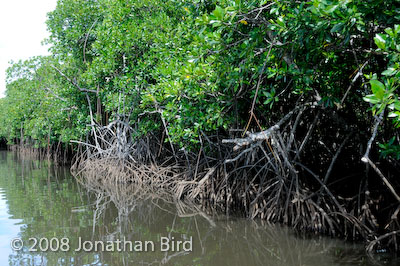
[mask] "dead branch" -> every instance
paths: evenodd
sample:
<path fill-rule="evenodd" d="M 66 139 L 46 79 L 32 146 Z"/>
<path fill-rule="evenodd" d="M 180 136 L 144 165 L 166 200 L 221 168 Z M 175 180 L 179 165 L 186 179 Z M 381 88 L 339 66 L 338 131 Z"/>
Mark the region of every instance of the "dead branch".
<path fill-rule="evenodd" d="M 266 130 L 260 132 L 254 133 L 252 133 L 246 132 L 247 136 L 246 138 L 224 139 L 223 138 L 222 143 L 231 143 L 236 144 L 233 149 L 235 151 L 239 149 L 244 146 L 247 146 L 255 142 L 265 140 L 270 138 L 274 131 L 278 130 L 296 111 L 300 109 L 300 107 L 296 107 L 282 118 L 280 121 L 273 126 Z"/>

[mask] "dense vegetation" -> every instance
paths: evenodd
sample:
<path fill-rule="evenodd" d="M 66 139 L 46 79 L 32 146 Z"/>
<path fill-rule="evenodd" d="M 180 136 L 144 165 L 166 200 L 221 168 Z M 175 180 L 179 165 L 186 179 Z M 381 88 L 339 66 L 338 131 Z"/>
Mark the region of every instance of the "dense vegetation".
<path fill-rule="evenodd" d="M 300 226 L 295 215 L 291 222 L 288 214 L 291 204 L 300 204 L 296 195 L 309 190 L 317 191 L 304 197 L 304 201 L 314 199 L 318 206 L 322 200 L 317 193 L 325 190 L 341 212 L 353 215 L 370 231 L 397 234 L 400 227 L 392 218 L 397 216 L 399 181 L 394 177 L 399 174 L 400 144 L 400 88 L 400 3 L 395 0 L 234 1 L 128 0 L 59 0 L 56 9 L 48 14 L 48 25 L 52 55 L 15 63 L 7 70 L 7 97 L 0 100 L 0 134 L 10 142 L 38 147 L 69 147 L 71 140 L 91 139 L 94 124 L 105 126 L 122 116 L 134 129 L 133 138 L 137 140 L 151 135 L 162 143 L 167 142 L 173 154 L 184 153 L 186 160 L 199 164 L 201 154 L 207 163 L 214 158 L 236 164 L 234 168 L 224 168 L 225 174 L 252 160 L 262 152 L 261 145 L 269 148 L 278 165 L 282 168 L 281 157 L 287 166 L 281 175 L 297 176 L 283 187 L 292 192 L 282 204 L 286 214 L 266 215 L 253 209 L 271 203 L 257 203 L 264 191 L 256 186 L 257 196 L 250 196 L 238 205 L 255 204 L 248 215 L 292 224 L 315 231 L 325 231 L 319 227 L 307 228 L 306 221 Z M 278 124 L 285 114 L 291 114 L 289 125 L 281 130 L 287 145 L 285 151 L 277 147 L 279 154 L 271 147 L 276 141 L 254 137 L 259 143 L 240 153 L 239 139 L 247 132 L 259 132 Z M 234 155 L 227 152 L 229 145 L 222 144 L 221 139 L 236 137 Z M 264 184 L 258 169 L 254 165 L 249 170 Z M 301 191 L 294 189 L 306 184 L 307 189 Z M 342 199 L 340 203 L 333 197 L 332 192 Z M 243 153 L 249 153 L 247 159 L 242 159 Z M 306 178 L 298 180 L 297 173 Z M 240 186 L 233 180 L 232 187 Z M 378 176 L 368 177 L 376 172 Z"/>
<path fill-rule="evenodd" d="M 370 106 L 362 100 L 372 103 L 373 114 L 379 114 L 385 110 L 394 127 L 398 127 L 400 110 L 397 92 L 399 60 L 399 19 L 397 1 L 311 1 L 302 3 L 263 1 L 59 1 L 56 11 L 49 13 L 48 26 L 51 36 L 47 42 L 51 44 L 52 56 L 34 58 L 24 62 L 14 63 L 7 73 L 7 97 L 2 100 L 2 135 L 12 142 L 17 136 L 37 141 L 38 145 L 47 145 L 49 133 L 52 141 L 60 139 L 64 143 L 83 137 L 89 128 L 89 107 L 84 94 L 89 94 L 93 107 L 100 103 L 97 122 L 102 123 L 102 116 L 115 114 L 120 106 L 119 96 L 124 95 L 124 108 L 132 109 L 131 120 L 136 121 L 142 112 L 160 111 L 167 122 L 171 141 L 181 146 L 195 146 L 201 131 L 210 132 L 220 129 L 245 128 L 252 99 L 257 91 L 254 113 L 262 125 L 269 125 L 271 115 L 278 109 L 292 104 L 300 98 L 315 97 L 319 105 L 336 112 L 348 108 L 352 110 L 357 122 L 371 120 Z M 399 156 L 397 136 L 393 133 L 382 140 L 384 154 Z M 162 125 L 145 119 L 139 122 L 143 134 Z"/>

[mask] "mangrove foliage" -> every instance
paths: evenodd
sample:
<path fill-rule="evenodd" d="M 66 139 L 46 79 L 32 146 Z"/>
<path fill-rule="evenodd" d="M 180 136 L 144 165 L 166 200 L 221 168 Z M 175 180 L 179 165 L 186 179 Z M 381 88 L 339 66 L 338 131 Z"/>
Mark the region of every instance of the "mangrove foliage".
<path fill-rule="evenodd" d="M 274 222 L 282 222 L 301 230 L 366 240 L 370 251 L 380 246 L 398 249 L 399 240 L 400 166 L 400 3 L 396 0 L 329 0 L 291 1 L 261 0 L 250 1 L 230 0 L 59 0 L 56 9 L 48 14 L 47 26 L 51 35 L 45 42 L 50 45 L 51 55 L 14 63 L 7 71 L 7 90 L 5 98 L 0 99 L 0 134 L 11 145 L 16 145 L 21 149 L 38 149 L 55 158 L 74 153 L 73 168 L 80 174 L 86 174 L 85 181 L 128 182 L 152 185 L 173 192 L 175 197 L 201 202 L 228 212 L 239 211 L 252 218 L 258 217 Z"/>

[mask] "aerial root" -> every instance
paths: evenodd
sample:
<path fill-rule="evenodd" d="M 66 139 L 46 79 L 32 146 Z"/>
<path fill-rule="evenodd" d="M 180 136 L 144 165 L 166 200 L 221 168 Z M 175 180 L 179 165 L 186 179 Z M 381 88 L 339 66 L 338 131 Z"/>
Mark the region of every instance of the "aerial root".
<path fill-rule="evenodd" d="M 350 131 L 346 131 L 347 136 L 344 140 L 334 141 L 332 157 L 325 162 L 326 171 L 321 171 L 306 165 L 302 159 L 312 144 L 314 148 L 319 145 L 312 136 L 317 130 L 322 111 L 296 107 L 270 128 L 254 133 L 247 133 L 242 137 L 234 137 L 223 140 L 202 133 L 200 137 L 202 147 L 199 153 L 190 153 L 184 149 L 171 151 L 169 146 L 162 143 L 165 133 L 161 132 L 160 136 L 150 135 L 137 139 L 133 139 L 134 131 L 127 121 L 118 118 L 107 126 L 94 125 L 86 141 L 79 141 L 79 151 L 74 159 L 73 172 L 83 184 L 100 183 L 104 186 L 114 186 L 118 184 L 133 185 L 147 193 L 161 195 L 175 202 L 183 200 L 187 202 L 201 203 L 203 208 L 208 207 L 230 213 L 234 211 L 244 212 L 247 217 L 254 218 L 258 217 L 267 221 L 283 223 L 303 231 L 320 233 L 357 239 L 373 240 L 368 247 L 374 248 L 378 242 L 389 237 L 395 237 L 398 233 L 392 233 L 382 238 L 376 236 L 376 220 L 370 209 L 366 199 L 362 209 L 355 209 L 357 204 L 348 202 L 329 186 L 328 180 L 338 159 L 354 134 Z M 308 122 L 302 124 L 304 134 L 297 134 L 300 119 L 308 112 Z M 219 156 L 206 155 L 203 149 L 218 150 Z M 364 191 L 360 190 L 358 198 L 368 199 Z"/>

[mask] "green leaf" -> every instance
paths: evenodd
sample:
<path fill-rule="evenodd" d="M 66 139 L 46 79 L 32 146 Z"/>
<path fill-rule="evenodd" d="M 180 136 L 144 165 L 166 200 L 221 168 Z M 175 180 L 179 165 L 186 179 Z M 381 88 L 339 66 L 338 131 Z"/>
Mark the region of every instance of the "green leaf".
<path fill-rule="evenodd" d="M 344 25 L 342 24 L 344 23 L 337 23 L 339 24 L 334 25 L 330 32 L 332 33 L 341 32 L 342 30 Z"/>
<path fill-rule="evenodd" d="M 261 7 L 268 3 L 270 1 L 268 0 L 265 0 L 261 1 L 262 2 L 258 5 Z"/>
<path fill-rule="evenodd" d="M 390 67 L 381 73 L 383 74 L 381 75 L 387 76 L 391 76 L 395 74 L 396 73 L 396 69 L 392 68 L 394 67 Z"/>
<path fill-rule="evenodd" d="M 394 34 L 396 35 L 400 33 L 400 25 L 396 24 L 394 27 Z"/>
<path fill-rule="evenodd" d="M 394 109 L 398 110 L 399 112 L 400 110 L 400 101 L 395 101 L 394 104 Z"/>
<path fill-rule="evenodd" d="M 375 44 L 381 49 L 385 49 L 386 43 L 386 37 L 382 34 L 376 34 L 376 37 L 374 37 Z"/>
<path fill-rule="evenodd" d="M 370 82 L 372 91 L 375 96 L 379 99 L 382 100 L 385 92 L 385 85 L 379 81 L 377 80 L 371 80 Z"/>
<path fill-rule="evenodd" d="M 387 28 L 384 30 L 389 36 L 394 37 L 394 33 L 392 29 L 391 28 Z"/>
<path fill-rule="evenodd" d="M 375 95 L 371 94 L 372 95 L 368 95 L 364 97 L 363 96 L 363 100 L 370 103 L 375 104 L 379 103 L 380 101 Z"/>
<path fill-rule="evenodd" d="M 284 27 L 285 27 L 285 24 L 282 16 L 278 17 L 278 19 L 276 21 L 279 26 Z"/>
<path fill-rule="evenodd" d="M 224 16 L 224 9 L 219 6 L 216 6 L 215 11 L 214 9 L 213 14 L 218 20 L 222 21 Z"/>
<path fill-rule="evenodd" d="M 334 5 L 332 6 L 327 6 L 327 8 L 325 10 L 326 13 L 331 14 L 332 13 L 337 9 L 338 5 Z"/>

